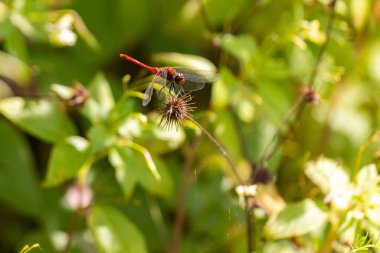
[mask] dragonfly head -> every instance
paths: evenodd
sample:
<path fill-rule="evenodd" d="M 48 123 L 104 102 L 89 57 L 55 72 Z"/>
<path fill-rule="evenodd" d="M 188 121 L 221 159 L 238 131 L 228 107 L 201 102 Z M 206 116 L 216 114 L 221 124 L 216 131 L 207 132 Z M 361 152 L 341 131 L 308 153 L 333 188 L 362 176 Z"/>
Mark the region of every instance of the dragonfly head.
<path fill-rule="evenodd" d="M 175 83 L 179 84 L 183 84 L 185 82 L 185 78 L 184 74 L 180 73 L 177 73 L 174 78 Z"/>

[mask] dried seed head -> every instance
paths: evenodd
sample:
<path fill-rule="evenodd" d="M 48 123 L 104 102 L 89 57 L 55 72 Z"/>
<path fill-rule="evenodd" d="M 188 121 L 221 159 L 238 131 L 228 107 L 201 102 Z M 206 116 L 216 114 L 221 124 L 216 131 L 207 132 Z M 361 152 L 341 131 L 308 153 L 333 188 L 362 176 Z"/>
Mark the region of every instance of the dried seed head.
<path fill-rule="evenodd" d="M 80 107 L 84 105 L 85 103 L 89 98 L 90 97 L 87 90 L 86 89 L 81 83 L 77 82 L 73 85 L 73 94 L 71 98 L 67 101 L 67 104 L 71 106 Z"/>
<path fill-rule="evenodd" d="M 310 87 L 303 87 L 301 91 L 303 95 L 303 98 L 306 103 L 309 103 L 314 105 L 318 103 L 319 99 L 319 95 L 316 90 Z"/>
<path fill-rule="evenodd" d="M 161 119 L 159 125 L 167 129 L 171 128 L 173 126 L 177 127 L 184 125 L 185 119 L 191 117 L 191 112 L 195 109 L 194 104 L 192 101 L 192 97 L 190 92 L 183 94 L 180 92 L 175 95 L 168 97 L 163 106 L 159 111 L 159 116 Z"/>

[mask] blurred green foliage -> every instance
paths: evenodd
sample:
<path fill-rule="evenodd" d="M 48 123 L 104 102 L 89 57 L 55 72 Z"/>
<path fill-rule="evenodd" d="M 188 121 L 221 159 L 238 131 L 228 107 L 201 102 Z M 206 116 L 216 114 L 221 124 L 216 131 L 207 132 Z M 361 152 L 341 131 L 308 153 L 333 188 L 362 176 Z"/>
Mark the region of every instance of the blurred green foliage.
<path fill-rule="evenodd" d="M 177 1 L 121 0 L 1 0 L 0 5 L 0 169 L 0 252 L 38 252 L 39 248 L 51 252 L 247 252 L 247 224 L 243 198 L 236 194 L 235 187 L 238 183 L 227 162 L 217 149 L 191 121 L 176 129 L 165 130 L 158 125 L 157 110 L 163 103 L 155 97 L 147 107 L 141 106 L 141 99 L 153 76 L 119 57 L 119 53 L 125 53 L 153 66 L 184 66 L 195 69 L 217 71 L 219 76 L 214 83 L 192 94 L 197 107 L 192 117 L 211 132 L 225 148 L 236 165 L 239 175 L 257 191 L 253 198 L 253 244 L 256 252 L 346 252 L 375 247 L 372 242 L 380 227 L 379 150 L 380 40 L 380 0 L 336 0 L 334 25 L 329 35 L 326 26 L 333 10 L 331 0 L 200 0 Z M 290 134 L 285 138 L 272 140 L 277 131 L 282 137 L 287 124 L 283 119 L 295 105 L 309 81 L 321 50 L 330 36 L 328 45 L 319 63 L 314 84 L 319 99 L 315 105 L 307 104 L 298 118 L 290 117 L 295 123 Z M 258 162 L 269 143 L 280 144 L 273 156 L 258 167 Z M 178 223 L 175 219 L 183 206 L 185 213 L 182 238 L 176 236 Z M 262 168 L 270 180 L 249 180 Z M 172 250 L 180 240 L 181 251 Z"/>

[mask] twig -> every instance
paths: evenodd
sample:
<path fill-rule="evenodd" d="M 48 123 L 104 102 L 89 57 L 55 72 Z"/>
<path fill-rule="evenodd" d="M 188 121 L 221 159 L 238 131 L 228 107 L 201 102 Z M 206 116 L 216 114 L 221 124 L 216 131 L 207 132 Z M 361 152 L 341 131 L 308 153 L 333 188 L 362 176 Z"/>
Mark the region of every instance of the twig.
<path fill-rule="evenodd" d="M 238 181 L 240 185 L 244 185 L 245 184 L 241 177 L 239 175 L 236 167 L 232 160 L 225 149 L 224 148 L 205 128 L 192 118 L 191 117 L 187 117 L 187 119 L 196 125 L 211 141 L 215 145 L 219 148 L 219 150 L 224 157 L 225 157 L 229 164 Z M 246 196 L 245 200 L 247 224 L 247 247 L 248 253 L 252 253 L 253 251 L 253 235 L 252 208 L 249 202 L 248 196 L 247 198 Z"/>
<path fill-rule="evenodd" d="M 242 152 L 244 156 L 249 162 L 251 166 L 255 165 L 255 163 L 252 157 L 251 157 L 247 143 L 238 117 L 234 109 L 231 105 L 229 105 L 229 109 L 232 115 L 233 121 L 234 124 L 237 131 L 241 148 Z M 253 170 L 252 173 L 254 173 Z"/>
<path fill-rule="evenodd" d="M 159 234 L 159 236 L 165 248 L 168 249 L 169 243 L 169 238 L 167 229 L 166 229 L 164 220 L 159 204 L 158 204 L 156 199 L 152 197 L 147 194 L 145 194 L 146 200 L 149 207 L 149 211 L 153 222 Z"/>
<path fill-rule="evenodd" d="M 251 197 L 245 197 L 245 210 L 246 214 L 247 238 L 247 252 L 249 253 L 253 253 L 254 251 L 253 236 L 254 236 L 253 232 L 254 216 L 253 212 L 254 208 L 252 206 L 249 202 L 249 198 Z"/>
<path fill-rule="evenodd" d="M 187 119 L 193 123 L 210 139 L 212 143 L 218 147 L 221 153 L 225 158 L 229 164 L 232 170 L 232 171 L 239 182 L 239 184 L 243 185 L 245 184 L 241 177 L 240 176 L 237 171 L 237 169 L 234 163 L 227 152 L 221 144 L 208 132 L 205 128 L 192 118 L 188 116 L 187 115 Z"/>
<path fill-rule="evenodd" d="M 234 29 L 235 31 L 246 22 L 246 21 L 253 13 L 256 9 L 257 5 L 261 0 L 254 0 L 256 1 L 252 2 L 251 6 L 248 8 L 246 10 L 242 15 L 239 15 L 239 19 L 237 19 L 234 25 L 232 23 L 232 29 L 230 30 Z"/>
<path fill-rule="evenodd" d="M 214 30 L 210 22 L 208 17 L 207 12 L 203 3 L 203 0 L 198 0 L 200 7 L 200 14 L 202 19 L 202 23 L 203 22 L 205 26 L 208 31 L 208 32 L 213 33 L 214 31 Z"/>
<path fill-rule="evenodd" d="M 73 214 L 70 221 L 67 231 L 68 239 L 64 247 L 60 252 L 60 253 L 64 253 L 68 252 L 72 242 L 74 233 L 80 219 L 81 214 L 83 209 L 77 209 Z"/>
<path fill-rule="evenodd" d="M 177 203 L 174 228 L 173 239 L 171 253 L 179 253 L 181 245 L 182 240 L 185 212 L 186 198 L 189 184 L 191 180 L 191 172 L 194 156 L 194 152 L 196 147 L 200 141 L 200 137 L 198 136 L 193 140 L 191 145 L 186 154 L 186 158 L 184 166 L 184 170 L 181 181 Z"/>
<path fill-rule="evenodd" d="M 294 129 L 295 124 L 302 114 L 304 106 L 309 102 L 306 98 L 304 93 L 302 94 L 293 107 L 289 111 L 281 121 L 281 123 L 279 127 L 268 144 L 265 147 L 259 159 L 259 165 L 263 165 L 279 148 L 281 143 L 285 140 Z M 307 85 L 311 89 L 314 85 L 315 81 L 318 71 L 320 63 L 321 65 L 322 58 L 326 51 L 328 44 L 330 40 L 333 24 L 335 17 L 335 10 L 337 0 L 332 0 L 329 6 L 331 8 L 331 12 L 327 26 L 326 33 L 326 39 L 324 43 L 321 47 L 314 66 Z M 282 126 L 285 126 L 288 125 L 288 128 L 282 136 L 281 135 Z M 291 117 L 296 114 L 295 120 L 290 123 Z M 281 138 L 280 139 L 276 145 L 277 139 Z"/>
<path fill-rule="evenodd" d="M 260 166 L 264 166 L 266 161 L 273 155 L 283 141 L 283 140 L 278 141 L 276 145 L 276 140 L 280 137 L 282 128 L 284 126 L 288 123 L 290 119 L 294 114 L 299 117 L 302 110 L 302 108 L 305 102 L 304 101 L 303 97 L 300 97 L 297 101 L 295 105 L 291 108 L 282 120 L 278 128 L 272 137 L 270 141 L 267 146 L 265 146 L 258 160 L 258 165 Z M 289 134 L 285 133 L 282 137 L 286 137 Z M 288 132 L 293 127 L 289 126 L 288 128 Z"/>
<path fill-rule="evenodd" d="M 322 61 L 322 58 L 326 50 L 329 43 L 333 26 L 333 23 L 335 19 L 336 13 L 336 4 L 337 0 L 332 0 L 329 6 L 331 9 L 331 14 L 330 14 L 326 30 L 326 39 L 324 43 L 321 47 L 318 55 L 313 69 L 308 82 L 308 86 L 310 87 L 314 86 L 315 81 L 319 68 L 320 65 Z"/>

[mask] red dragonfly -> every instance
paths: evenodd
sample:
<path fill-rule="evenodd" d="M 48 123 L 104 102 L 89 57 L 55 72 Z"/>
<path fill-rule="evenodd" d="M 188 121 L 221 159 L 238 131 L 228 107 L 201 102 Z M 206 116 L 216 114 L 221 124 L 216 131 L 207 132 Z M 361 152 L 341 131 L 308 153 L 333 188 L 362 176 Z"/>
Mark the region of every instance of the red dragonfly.
<path fill-rule="evenodd" d="M 142 103 L 145 107 L 151 100 L 154 88 L 154 83 L 156 82 L 162 86 L 161 90 L 157 93 L 160 100 L 162 97 L 162 90 L 169 85 L 169 95 L 173 89 L 176 92 L 183 90 L 189 91 L 193 91 L 202 89 L 205 85 L 205 83 L 211 83 L 215 77 L 208 78 L 201 76 L 201 73 L 210 71 L 196 71 L 182 67 L 155 67 L 149 66 L 125 54 L 120 54 L 120 57 L 141 67 L 146 69 L 155 75 L 152 81 L 144 93 L 144 97 Z"/>

